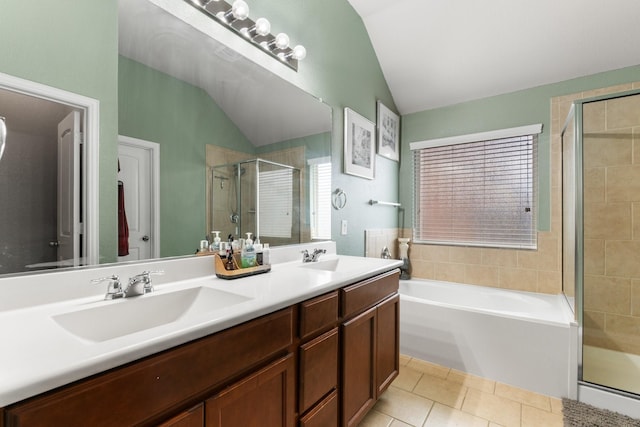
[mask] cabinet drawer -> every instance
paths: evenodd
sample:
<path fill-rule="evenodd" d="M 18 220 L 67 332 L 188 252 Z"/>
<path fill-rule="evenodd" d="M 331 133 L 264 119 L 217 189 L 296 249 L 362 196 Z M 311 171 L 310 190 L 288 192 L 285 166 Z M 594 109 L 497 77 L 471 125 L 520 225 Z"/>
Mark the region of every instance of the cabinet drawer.
<path fill-rule="evenodd" d="M 299 367 L 300 371 L 299 384 L 299 412 L 303 413 L 306 411 L 323 397 L 337 387 L 338 379 L 338 348 L 339 344 L 338 335 L 338 327 L 300 346 L 300 352 Z"/>
<path fill-rule="evenodd" d="M 334 291 L 329 293 L 304 302 L 300 304 L 300 337 L 304 339 L 329 328 L 333 326 L 337 323 L 339 314 L 338 311 L 338 291 Z"/>
<path fill-rule="evenodd" d="M 293 341 L 293 311 L 291 307 L 164 352 L 135 363 L 69 386 L 43 396 L 33 398 L 5 409 L 8 427 L 66 426 L 103 426 L 148 424 L 197 395 L 224 384 L 262 362 L 284 351 Z"/>
<path fill-rule="evenodd" d="M 338 427 L 338 402 L 337 391 L 334 391 L 322 401 L 312 410 L 301 418 L 299 423 L 300 427 Z"/>
<path fill-rule="evenodd" d="M 392 271 L 341 289 L 342 309 L 342 315 L 348 317 L 358 313 L 367 308 L 372 306 L 385 298 L 397 292 L 399 285 L 399 270 Z"/>
<path fill-rule="evenodd" d="M 176 416 L 162 423 L 157 427 L 204 427 L 204 405 L 205 404 L 201 403 L 195 407 Z"/>

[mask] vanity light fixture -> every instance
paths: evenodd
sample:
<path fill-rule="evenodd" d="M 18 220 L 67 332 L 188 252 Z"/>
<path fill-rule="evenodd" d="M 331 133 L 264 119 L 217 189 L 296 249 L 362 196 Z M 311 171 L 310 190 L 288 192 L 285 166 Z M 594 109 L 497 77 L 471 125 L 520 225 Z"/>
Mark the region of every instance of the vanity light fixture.
<path fill-rule="evenodd" d="M 289 47 L 290 40 L 286 33 L 271 34 L 271 23 L 265 18 L 259 18 L 254 22 L 249 17 L 249 5 L 243 0 L 230 0 L 231 4 L 224 0 L 184 0 L 196 8 L 235 33 L 240 35 L 248 41 L 295 70 L 298 71 L 298 62 L 306 57 L 306 49 L 301 45 L 297 45 L 293 48 Z"/>

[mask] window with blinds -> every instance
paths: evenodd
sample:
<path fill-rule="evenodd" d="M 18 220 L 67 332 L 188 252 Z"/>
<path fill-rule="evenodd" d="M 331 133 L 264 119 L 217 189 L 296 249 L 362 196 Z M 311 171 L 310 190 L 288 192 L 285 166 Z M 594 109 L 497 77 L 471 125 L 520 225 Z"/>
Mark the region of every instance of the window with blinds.
<path fill-rule="evenodd" d="M 309 159 L 310 179 L 310 230 L 312 239 L 331 239 L 331 163 L 330 158 L 323 158 L 319 159 Z"/>
<path fill-rule="evenodd" d="M 537 245 L 536 220 L 537 132 L 532 134 L 466 142 L 422 144 L 423 148 L 414 149 L 415 192 L 414 225 L 414 242 L 422 243 L 528 249 L 535 249 Z"/>

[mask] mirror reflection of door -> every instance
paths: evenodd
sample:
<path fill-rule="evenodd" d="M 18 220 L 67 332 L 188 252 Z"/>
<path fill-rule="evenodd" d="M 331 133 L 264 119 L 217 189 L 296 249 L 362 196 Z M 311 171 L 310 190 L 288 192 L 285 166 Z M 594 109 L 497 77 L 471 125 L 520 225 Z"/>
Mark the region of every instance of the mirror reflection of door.
<path fill-rule="evenodd" d="M 57 226 L 57 242 L 53 245 L 57 250 L 57 261 L 64 263 L 68 266 L 80 266 L 80 242 L 81 236 L 80 201 L 80 149 L 81 145 L 80 122 L 80 113 L 72 110 L 58 125 L 58 159 Z"/>
<path fill-rule="evenodd" d="M 124 208 L 128 230 L 128 255 L 118 256 L 118 261 L 142 260 L 159 257 L 158 231 L 154 231 L 154 224 L 159 221 L 159 213 L 154 203 L 158 195 L 153 193 L 157 183 L 154 178 L 157 174 L 158 161 L 154 159 L 159 150 L 159 144 L 121 136 L 119 139 L 118 154 L 120 169 L 117 180 L 121 182 L 124 195 Z"/>
<path fill-rule="evenodd" d="M 76 130 L 64 135 L 67 140 L 79 133 L 83 114 L 69 105 L 3 88 L 0 91 L 0 115 L 6 118 L 7 134 L 5 150 L 0 165 L 0 252 L 0 274 L 15 273 L 76 265 L 81 263 L 78 246 L 70 245 L 70 254 L 58 254 L 58 198 L 67 199 L 67 212 L 79 212 L 80 206 L 71 206 L 75 197 L 60 192 L 57 186 L 59 168 L 65 175 L 69 184 L 80 167 L 74 169 L 71 165 L 59 167 L 57 160 L 58 142 L 58 124 L 71 114 L 79 118 Z M 70 151 L 69 163 L 74 155 Z"/>

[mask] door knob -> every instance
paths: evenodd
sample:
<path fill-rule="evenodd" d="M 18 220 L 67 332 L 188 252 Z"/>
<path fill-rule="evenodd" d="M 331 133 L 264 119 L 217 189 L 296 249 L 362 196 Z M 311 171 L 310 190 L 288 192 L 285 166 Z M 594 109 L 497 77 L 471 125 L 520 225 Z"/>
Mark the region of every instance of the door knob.
<path fill-rule="evenodd" d="M 142 240 L 145 242 L 149 241 L 150 239 L 148 235 L 146 235 L 142 237 Z"/>
<path fill-rule="evenodd" d="M 57 247 L 59 246 L 59 242 L 57 241 L 50 241 L 49 244 L 50 247 Z"/>

